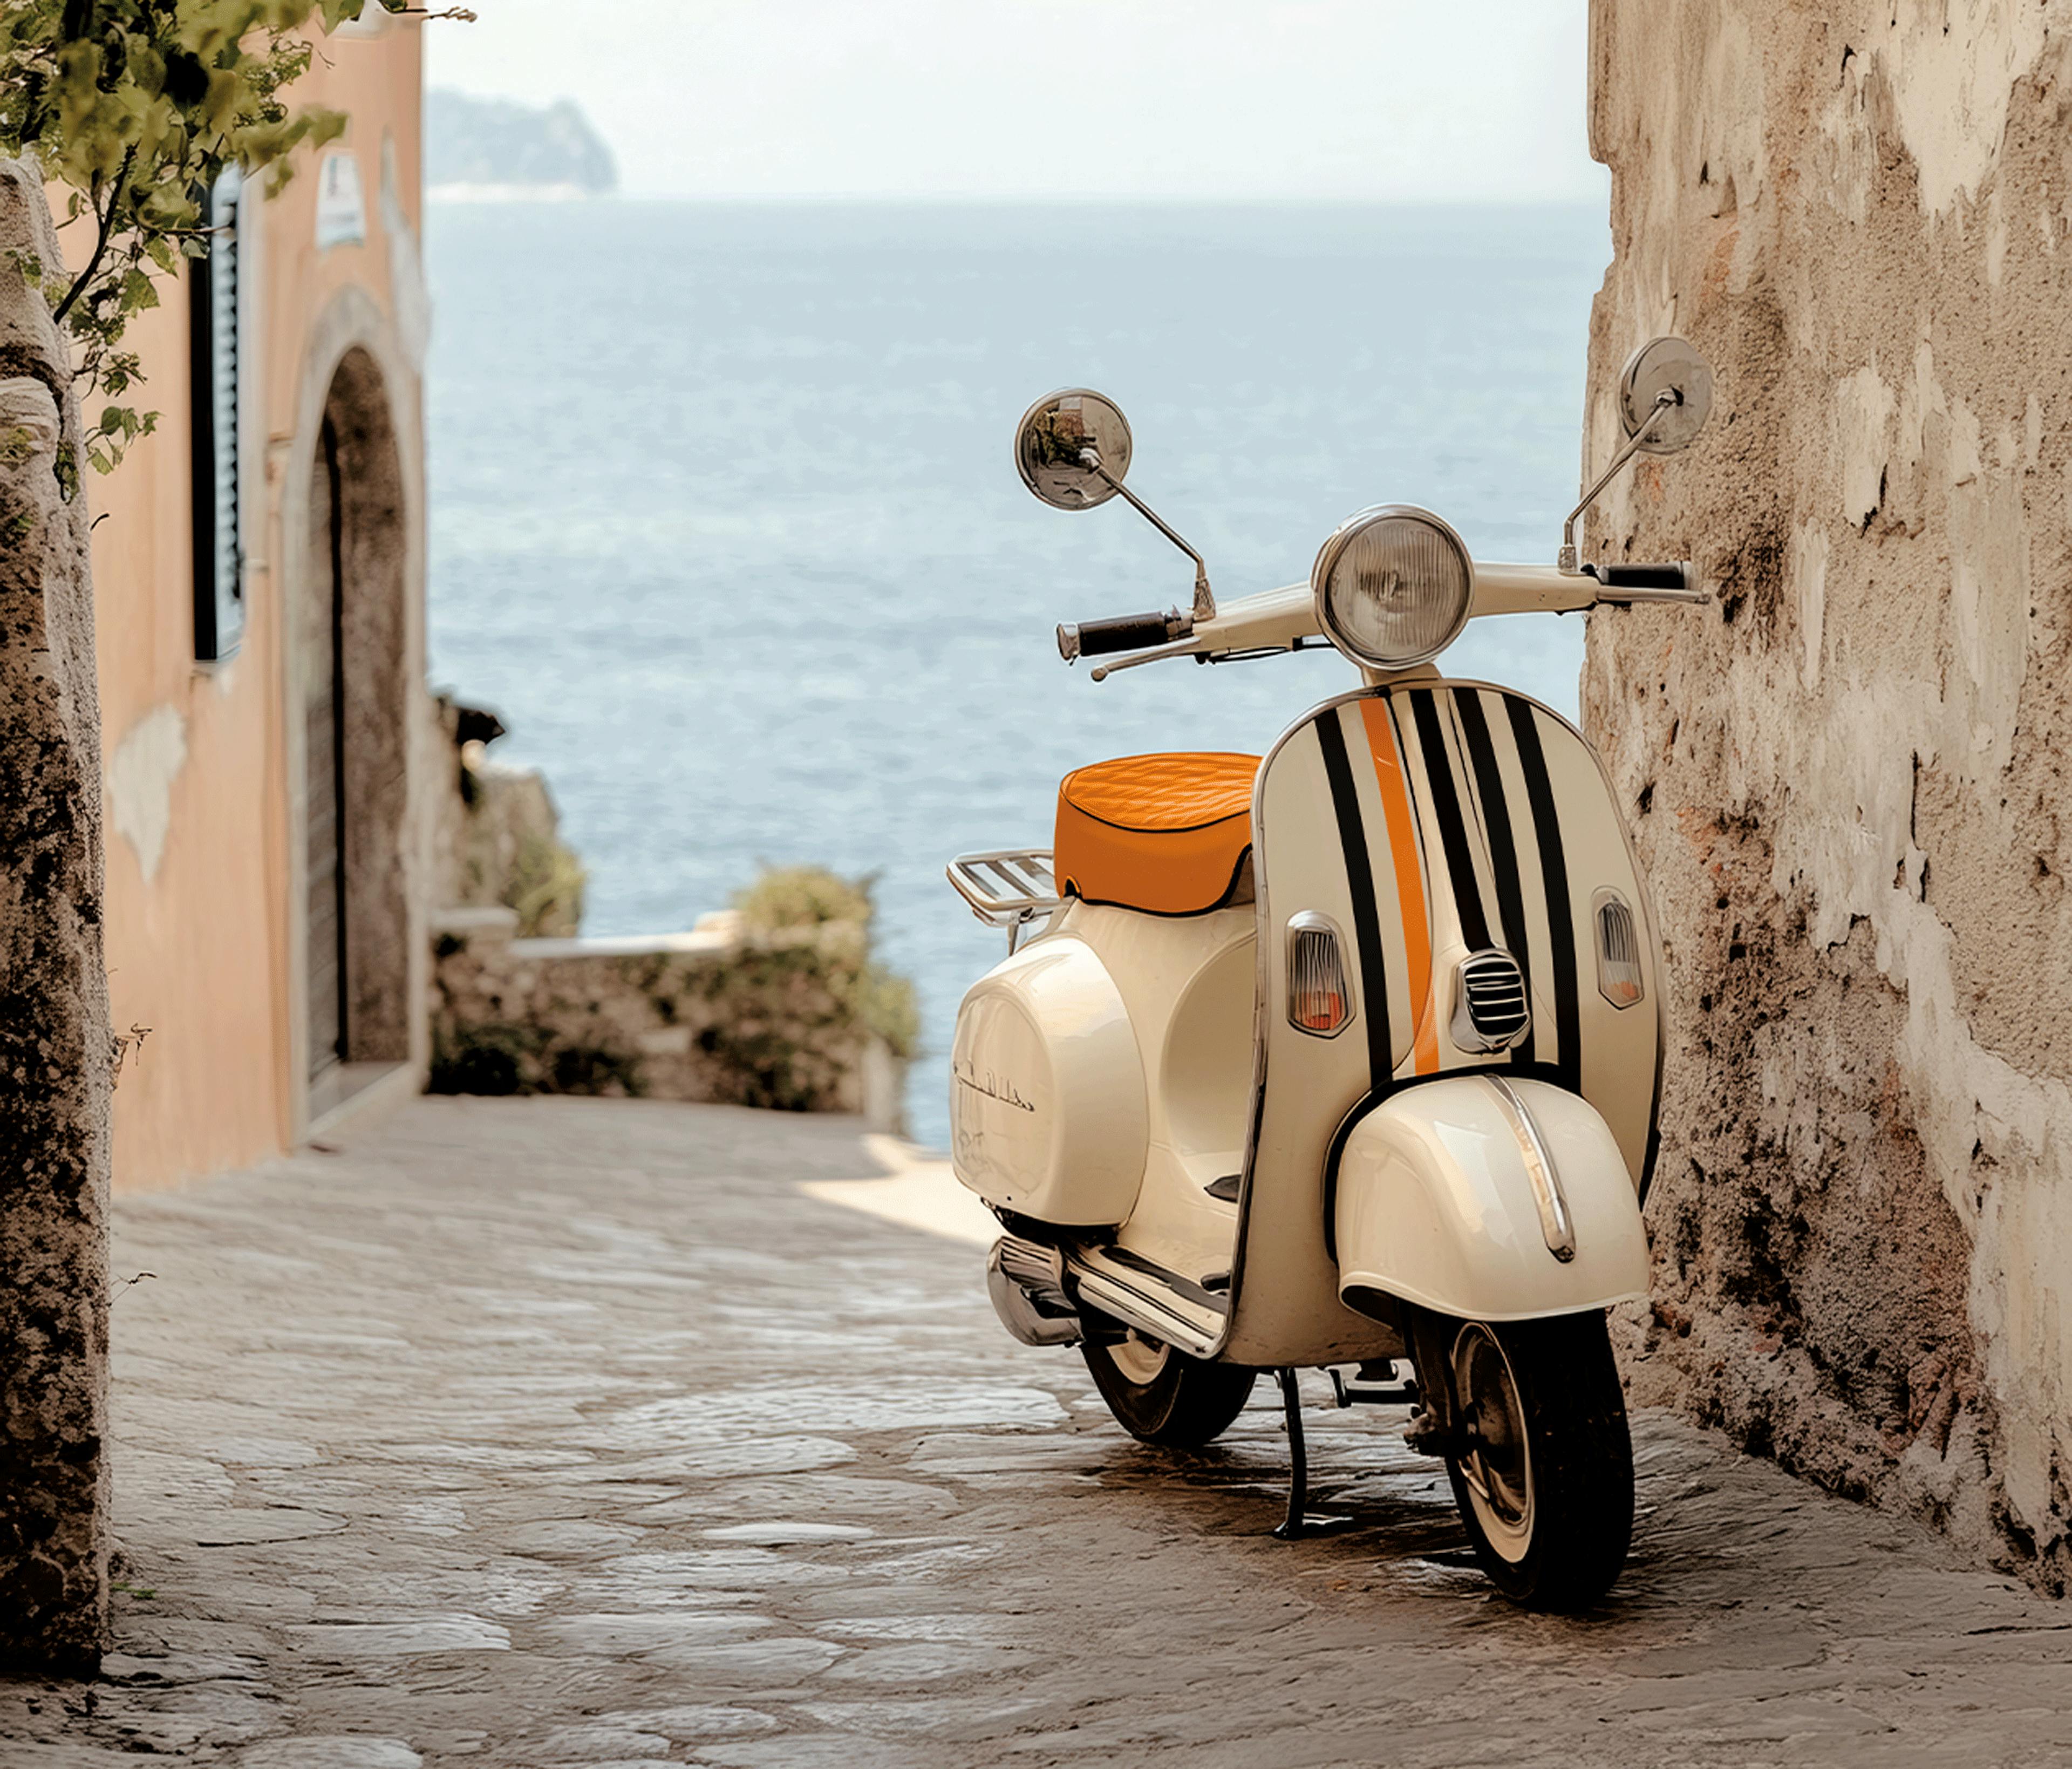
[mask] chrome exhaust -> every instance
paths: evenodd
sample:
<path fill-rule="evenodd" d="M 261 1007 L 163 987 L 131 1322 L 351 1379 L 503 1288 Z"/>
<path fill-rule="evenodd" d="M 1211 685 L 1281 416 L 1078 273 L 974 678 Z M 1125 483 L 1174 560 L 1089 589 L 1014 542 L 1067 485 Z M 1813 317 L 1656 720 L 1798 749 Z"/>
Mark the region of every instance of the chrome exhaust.
<path fill-rule="evenodd" d="M 1065 1288 L 1063 1258 L 1059 1250 L 1008 1234 L 993 1244 L 986 1262 L 989 1294 L 1001 1322 L 1017 1340 L 1030 1346 L 1071 1346 L 1083 1336 L 1077 1311 Z"/>

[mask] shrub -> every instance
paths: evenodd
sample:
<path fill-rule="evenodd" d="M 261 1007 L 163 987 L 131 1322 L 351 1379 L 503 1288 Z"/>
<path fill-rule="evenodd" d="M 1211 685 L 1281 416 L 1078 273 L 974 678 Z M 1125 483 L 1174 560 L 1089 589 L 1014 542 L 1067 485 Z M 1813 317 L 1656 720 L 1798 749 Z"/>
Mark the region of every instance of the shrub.
<path fill-rule="evenodd" d="M 918 1049 L 919 1017 L 912 983 L 877 964 L 871 956 L 874 874 L 847 880 L 824 866 L 765 867 L 755 882 L 735 894 L 734 906 L 751 932 L 771 934 L 810 931 L 817 935 L 818 961 L 812 967 L 839 1010 L 863 1032 L 882 1039 L 897 1058 L 911 1059 Z"/>
<path fill-rule="evenodd" d="M 528 831 L 521 837 L 515 858 L 500 893 L 503 903 L 517 913 L 519 937 L 574 936 L 581 924 L 587 874 L 578 855 L 555 837 Z"/>
<path fill-rule="evenodd" d="M 751 930 L 774 932 L 849 923 L 865 930 L 866 936 L 875 912 L 872 893 L 874 874 L 847 881 L 827 868 L 811 865 L 780 867 L 765 866 L 754 883 L 735 893 L 734 904 Z"/>

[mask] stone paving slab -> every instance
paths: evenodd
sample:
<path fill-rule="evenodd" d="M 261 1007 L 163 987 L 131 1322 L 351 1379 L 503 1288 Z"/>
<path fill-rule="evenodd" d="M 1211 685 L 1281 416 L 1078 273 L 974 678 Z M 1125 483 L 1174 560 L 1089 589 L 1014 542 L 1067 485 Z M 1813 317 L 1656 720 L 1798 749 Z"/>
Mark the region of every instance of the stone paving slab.
<path fill-rule="evenodd" d="M 1137 1446 L 1108 1421 L 1075 1354 L 1024 1350 L 993 1322 L 975 1248 L 840 1202 L 837 1183 L 882 1179 L 854 1123 L 641 1101 L 417 1101 L 363 1142 L 118 1207 L 117 1272 L 154 1271 L 115 1304 L 117 1646 L 96 1685 L 0 1684 L 0 1763 L 8 1769 L 107 1769 L 139 1757 L 258 1769 L 701 1764 L 731 1769 L 1077 1764 L 1225 1766 L 2054 1764 L 2072 1760 L 2072 1609 L 1962 1565 L 1911 1524 L 1830 1499 L 1664 1415 L 1636 1419 L 1641 1516 L 1631 1568 L 1599 1613 L 1565 1620 L 1511 1610 L 1474 1572 L 1438 1467 L 1403 1450 L 1399 1412 L 1310 1412 L 1322 1498 L 1359 1520 L 1351 1533 L 1290 1545 L 1274 1541 L 1285 1450 L 1267 1385 L 1221 1446 L 1177 1457 Z"/>

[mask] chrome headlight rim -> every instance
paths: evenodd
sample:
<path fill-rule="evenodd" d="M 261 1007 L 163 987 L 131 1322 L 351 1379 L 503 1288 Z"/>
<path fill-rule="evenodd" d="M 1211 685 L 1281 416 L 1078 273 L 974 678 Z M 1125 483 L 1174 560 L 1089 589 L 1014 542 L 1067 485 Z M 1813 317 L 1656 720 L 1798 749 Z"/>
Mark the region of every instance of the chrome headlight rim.
<path fill-rule="evenodd" d="M 1397 503 L 1368 506 L 1346 518 L 1326 541 L 1314 564 L 1311 576 L 1314 611 L 1320 629 L 1341 653 L 1363 668 L 1397 672 L 1430 662 L 1458 638 L 1471 615 L 1476 574 L 1474 561 L 1460 535 L 1441 516 L 1422 507 Z M 1328 592 L 1331 574 L 1347 547 L 1369 529 L 1386 520 L 1408 520 L 1422 523 L 1435 531 L 1457 556 L 1466 586 L 1458 610 L 1440 639 L 1417 652 L 1384 656 L 1363 649 L 1345 632 L 1332 613 Z"/>

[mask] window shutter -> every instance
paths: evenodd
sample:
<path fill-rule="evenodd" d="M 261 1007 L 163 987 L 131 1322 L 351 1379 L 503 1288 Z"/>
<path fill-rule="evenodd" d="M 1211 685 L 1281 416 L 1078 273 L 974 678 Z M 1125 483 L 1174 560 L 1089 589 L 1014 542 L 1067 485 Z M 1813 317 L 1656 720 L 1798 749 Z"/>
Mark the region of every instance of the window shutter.
<path fill-rule="evenodd" d="M 191 374 L 195 656 L 206 661 L 228 658 L 237 650 L 245 626 L 244 562 L 239 449 L 240 426 L 240 272 L 243 257 L 238 228 L 242 175 L 235 166 L 225 169 L 209 193 L 208 223 L 212 229 L 208 256 L 193 261 L 191 274 Z"/>

